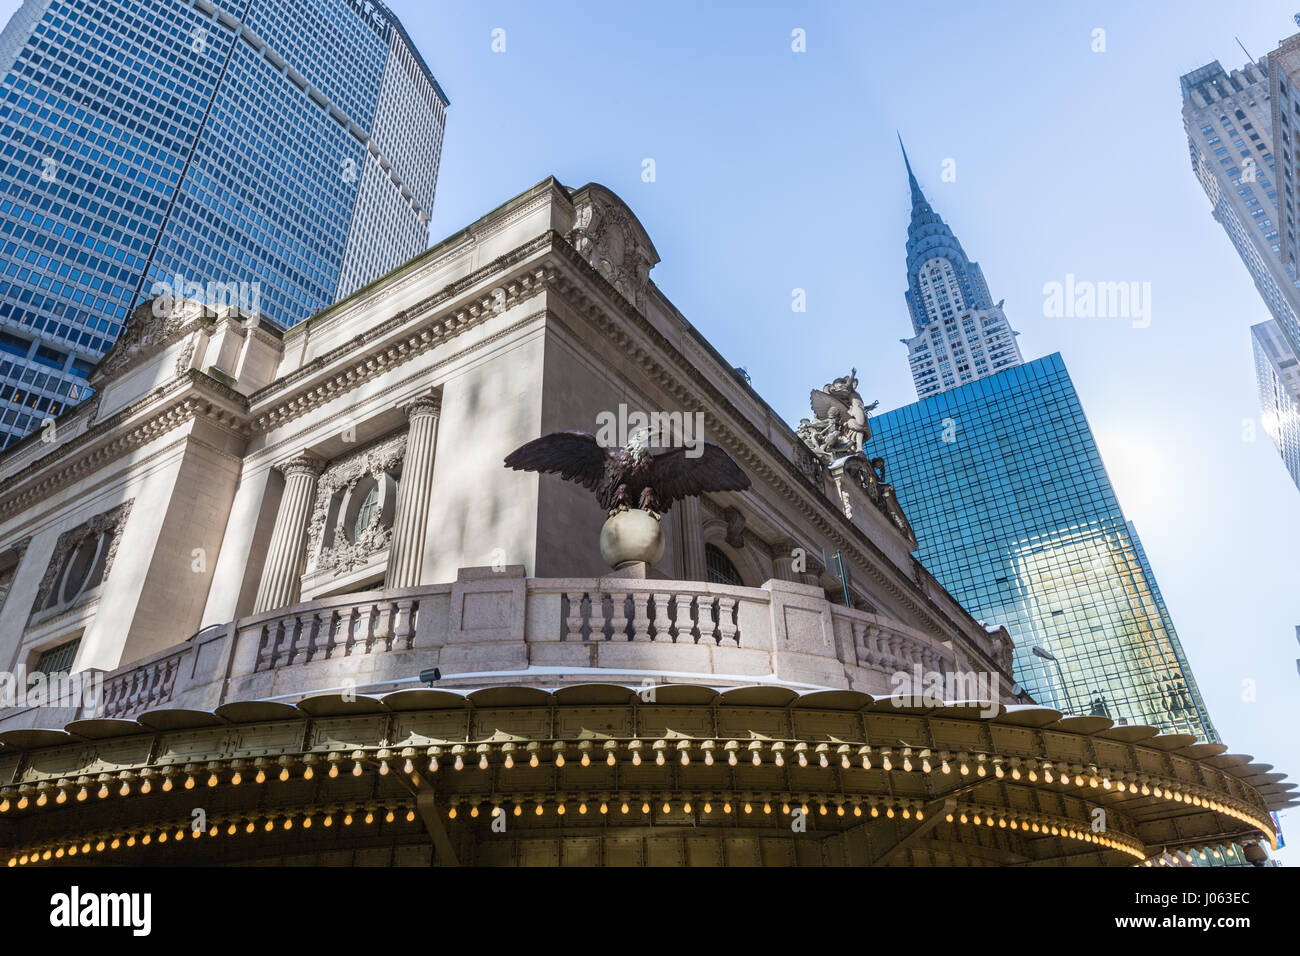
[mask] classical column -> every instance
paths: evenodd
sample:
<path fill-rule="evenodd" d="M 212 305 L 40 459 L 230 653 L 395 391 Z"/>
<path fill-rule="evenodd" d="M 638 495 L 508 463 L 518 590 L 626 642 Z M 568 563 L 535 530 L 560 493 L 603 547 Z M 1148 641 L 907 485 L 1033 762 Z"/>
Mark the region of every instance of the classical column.
<path fill-rule="evenodd" d="M 795 558 L 794 551 L 799 547 L 792 539 L 781 539 L 773 545 L 773 574 L 776 579 L 794 583 L 801 583 L 801 575 L 794 571 Z M 806 565 L 807 557 L 805 548 L 804 560 Z"/>
<path fill-rule="evenodd" d="M 707 566 L 705 554 L 705 536 L 700 501 L 696 495 L 679 500 L 677 506 L 680 510 L 680 522 L 683 560 L 682 569 L 683 580 L 704 582 L 708 580 Z"/>
<path fill-rule="evenodd" d="M 387 588 L 413 587 L 420 583 L 432 488 L 437 428 L 440 412 L 440 399 L 426 394 L 405 405 L 409 426 L 405 458 L 400 479 L 387 574 Z"/>
<path fill-rule="evenodd" d="M 275 466 L 285 477 L 285 485 L 267 553 L 253 613 L 258 613 L 287 606 L 297 601 L 304 556 L 306 531 L 314 503 L 317 479 L 325 463 L 313 455 L 303 453 Z"/>

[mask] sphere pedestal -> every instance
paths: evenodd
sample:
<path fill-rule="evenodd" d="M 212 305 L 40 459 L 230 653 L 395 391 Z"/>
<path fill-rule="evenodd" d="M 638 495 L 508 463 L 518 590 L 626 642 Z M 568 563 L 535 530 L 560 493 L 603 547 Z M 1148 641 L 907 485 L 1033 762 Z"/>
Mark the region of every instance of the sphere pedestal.
<path fill-rule="evenodd" d="M 616 570 L 640 563 L 652 566 L 662 558 L 665 548 L 665 540 L 657 518 L 648 512 L 640 509 L 627 509 L 611 515 L 603 525 L 600 536 L 600 550 L 605 561 Z"/>

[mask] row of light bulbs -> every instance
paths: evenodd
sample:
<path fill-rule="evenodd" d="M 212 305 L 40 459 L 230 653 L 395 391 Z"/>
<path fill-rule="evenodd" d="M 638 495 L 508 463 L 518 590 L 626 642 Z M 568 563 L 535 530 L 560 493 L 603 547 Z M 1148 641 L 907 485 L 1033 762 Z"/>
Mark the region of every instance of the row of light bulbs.
<path fill-rule="evenodd" d="M 1113 830 L 1098 834 L 1087 827 L 1081 827 L 1065 819 L 1038 814 L 1026 815 L 986 806 L 968 806 L 946 813 L 945 822 L 980 827 L 1019 830 L 1089 843 L 1128 854 L 1138 860 L 1145 860 L 1147 855 L 1141 844 L 1136 840 L 1127 836 L 1117 836 Z"/>
<path fill-rule="evenodd" d="M 724 742 L 658 739 L 652 742 L 584 739 L 579 741 L 460 744 L 393 750 L 332 752 L 323 759 L 331 779 L 347 771 L 360 777 L 366 760 L 375 760 L 380 775 L 388 774 L 399 760 L 404 774 L 416 773 L 418 759 L 433 774 L 446 767 L 458 772 L 472 765 L 488 771 L 495 755 L 507 771 L 522 763 L 534 769 L 545 759 L 561 769 L 571 760 L 588 767 L 603 754 L 606 765 L 616 766 L 620 748 L 629 752 L 632 766 L 644 764 L 643 750 L 657 766 L 666 765 L 673 750 L 682 766 L 690 765 L 692 748 L 700 750 L 705 766 L 713 766 L 717 750 L 733 768 L 741 763 L 740 753 L 747 749 L 751 765 L 762 766 L 764 749 L 771 754 L 773 765 L 820 766 L 872 770 L 951 774 L 1002 779 L 1087 788 L 1161 798 L 1213 810 L 1270 833 L 1264 817 L 1146 774 L 1114 774 L 1105 768 L 998 755 L 862 745 L 753 740 L 747 744 L 735 739 Z M 177 777 L 185 789 L 220 785 L 219 772 L 230 770 L 229 784 L 238 786 L 248 772 L 259 785 L 271 777 L 288 782 L 297 763 L 302 765 L 301 778 L 311 780 L 323 758 L 313 753 L 301 756 L 264 757 L 132 771 L 29 784 L 0 791 L 0 813 L 70 800 L 86 801 L 93 787 L 98 798 L 129 795 L 135 782 L 139 793 L 151 793 L 154 778 L 161 777 L 160 790 L 170 792 Z M 350 771 L 341 769 L 345 761 L 352 761 Z"/>
<path fill-rule="evenodd" d="M 273 831 L 310 830 L 319 819 L 319 826 L 327 829 L 339 825 L 347 827 L 356 823 L 370 825 L 380 820 L 390 824 L 402 819 L 409 823 L 416 820 L 415 810 L 407 803 L 379 804 L 374 802 L 352 806 L 309 807 L 265 814 L 257 818 L 235 815 L 222 815 L 209 820 L 206 828 L 196 830 L 189 821 L 105 834 L 94 834 L 66 842 L 56 843 L 13 852 L 6 862 L 10 868 L 154 844 L 178 843 L 188 839 L 212 838 Z"/>
<path fill-rule="evenodd" d="M 704 816 L 715 813 L 748 815 L 759 813 L 769 816 L 778 810 L 782 815 L 790 815 L 797 809 L 805 815 L 872 817 L 925 819 L 922 802 L 889 797 L 795 794 L 749 791 L 737 794 L 716 794 L 711 791 L 667 794 L 657 797 L 647 792 L 623 791 L 571 796 L 561 793 L 551 797 L 544 793 L 515 797 L 500 795 L 454 795 L 449 797 L 447 815 L 452 820 L 464 814 L 477 819 L 481 814 L 480 808 L 487 805 L 489 819 L 509 811 L 516 817 L 523 816 L 528 805 L 532 804 L 534 816 L 543 816 L 549 807 L 557 816 L 565 816 L 573 804 L 578 814 L 627 815 L 639 809 L 641 815 L 650 815 L 657 805 L 662 815 L 677 813 L 692 817 L 698 809 Z"/>
<path fill-rule="evenodd" d="M 391 824 L 402 814 L 408 823 L 416 820 L 415 810 L 406 804 L 383 805 L 371 803 L 351 807 L 308 808 L 268 814 L 258 819 L 241 816 L 224 816 L 210 822 L 206 830 L 195 830 L 185 823 L 97 836 L 15 852 L 6 865 L 14 867 L 114 850 L 207 836 L 251 834 L 261 831 L 310 829 L 318 816 L 322 827 L 334 827 L 336 820 L 349 827 L 358 820 L 368 825 L 381 818 Z M 711 815 L 717 807 L 724 814 L 773 814 L 777 803 L 783 815 L 791 815 L 797 807 L 805 816 L 815 812 L 820 815 L 924 819 L 921 802 L 872 797 L 754 793 L 716 796 L 706 792 L 697 794 L 665 794 L 658 800 L 662 814 L 693 815 L 697 806 L 704 815 Z M 511 800 L 498 795 L 452 796 L 447 814 L 451 820 L 466 812 L 470 818 L 477 818 L 486 804 L 490 818 L 507 812 L 507 805 L 515 817 L 522 816 L 530 802 L 537 817 L 545 814 L 548 807 L 561 818 L 574 802 L 577 813 L 626 816 L 638 809 L 643 816 L 653 813 L 652 796 L 626 792 L 576 796 L 570 801 L 563 793 L 550 800 L 545 794 Z M 1063 818 L 1040 814 L 1028 815 L 984 805 L 968 805 L 945 814 L 948 823 L 1035 833 L 1090 843 L 1129 854 L 1140 861 L 1147 857 L 1137 840 L 1111 832 L 1098 835 Z"/>
<path fill-rule="evenodd" d="M 1187 864 L 1195 864 L 1198 856 L 1200 861 L 1208 861 L 1212 856 L 1215 861 L 1223 860 L 1223 855 L 1218 847 L 1201 846 L 1172 851 L 1172 853 L 1163 853 L 1157 858 L 1147 858 L 1142 865 L 1149 867 L 1157 865 L 1168 866 L 1179 856 L 1183 857 Z M 1207 854 L 1207 849 L 1211 851 Z"/>

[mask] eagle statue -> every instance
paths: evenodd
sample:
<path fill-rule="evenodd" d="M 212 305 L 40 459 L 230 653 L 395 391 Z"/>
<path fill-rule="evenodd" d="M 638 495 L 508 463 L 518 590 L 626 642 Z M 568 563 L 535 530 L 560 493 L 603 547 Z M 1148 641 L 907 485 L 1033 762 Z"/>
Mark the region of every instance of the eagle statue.
<path fill-rule="evenodd" d="M 725 450 L 709 442 L 700 443 L 700 452 L 692 457 L 691 448 L 679 447 L 653 455 L 655 430 L 643 428 L 635 430 L 623 448 L 603 448 L 592 434 L 578 431 L 557 431 L 524 444 L 504 458 L 505 466 L 516 470 L 558 474 L 563 479 L 577 482 L 595 493 L 601 506 L 612 515 L 623 509 L 639 508 L 658 516 L 666 514 L 674 501 L 708 492 L 748 490 L 752 482 Z"/>

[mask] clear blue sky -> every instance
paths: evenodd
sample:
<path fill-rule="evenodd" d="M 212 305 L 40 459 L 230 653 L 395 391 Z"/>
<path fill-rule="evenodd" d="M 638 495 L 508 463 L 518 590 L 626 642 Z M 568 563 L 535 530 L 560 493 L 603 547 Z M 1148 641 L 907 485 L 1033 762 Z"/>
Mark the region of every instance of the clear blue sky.
<path fill-rule="evenodd" d="M 1248 326 L 1269 316 L 1192 173 L 1181 123 L 1178 76 L 1215 58 L 1231 69 L 1245 61 L 1234 34 L 1257 59 L 1294 31 L 1295 3 L 1149 2 L 1023 3 L 630 3 L 389 0 L 451 99 L 432 233 L 435 242 L 551 173 L 570 186 L 598 180 L 620 194 L 635 210 L 664 258 L 652 277 L 681 310 L 792 424 L 805 415 L 808 390 L 857 365 L 864 395 L 890 409 L 915 399 L 900 338 L 911 331 L 903 298 L 908 192 L 894 133 L 900 129 L 926 194 L 983 269 L 995 300 L 1002 298 L 1026 359 L 1060 350 L 1071 370 L 1123 507 L 1137 526 L 1212 716 L 1227 745 L 1300 775 L 1296 625 L 1300 623 L 1300 495 L 1259 424 Z M 1069 273 L 1086 280 L 1151 282 L 1152 324 L 1139 330 L 1123 319 L 1044 318 L 1042 286 Z M 791 312 L 791 289 L 807 290 L 808 312 Z M 794 28 L 806 30 L 807 53 L 790 51 Z M 1106 30 L 1106 53 L 1091 52 L 1093 29 Z M 656 160 L 657 181 L 640 179 L 646 157 Z M 940 180 L 943 160 L 955 160 L 956 181 Z M 491 51 L 495 28 L 505 30 L 506 51 Z M 1243 420 L 1256 422 L 1256 442 L 1243 442 Z M 1284 821 L 1300 844 L 1300 813 Z M 17 0 L 0 0 L 0 20 L 17 8 Z M 1244 681 L 1254 681 L 1255 702 L 1243 701 Z"/>
<path fill-rule="evenodd" d="M 894 133 L 900 129 L 926 194 L 983 268 L 995 300 L 1002 298 L 1027 359 L 1060 350 L 1071 370 L 1124 509 L 1137 526 L 1211 713 L 1226 744 L 1300 775 L 1296 625 L 1300 623 L 1300 495 L 1259 423 L 1248 326 L 1269 316 L 1191 171 L 1180 112 L 1179 76 L 1217 57 L 1229 70 L 1247 61 L 1233 35 L 1258 59 L 1295 31 L 1293 4 L 1265 3 L 1233 8 L 1218 2 L 970 5 L 966 3 L 506 3 L 391 1 L 452 101 L 433 220 L 436 241 L 551 173 L 570 186 L 598 180 L 618 193 L 635 209 L 663 257 L 652 278 L 731 363 L 748 367 L 756 389 L 792 423 L 805 414 L 808 390 L 857 365 L 865 395 L 889 409 L 915 400 L 901 337 L 911 332 L 903 297 L 908 194 Z M 1151 282 L 1151 325 L 1140 330 L 1124 319 L 1044 318 L 1042 286 L 1068 274 L 1092 280 Z M 807 289 L 807 313 L 789 308 L 794 287 Z M 806 30 L 807 53 L 791 52 L 792 29 Z M 1092 53 L 1092 30 L 1106 30 L 1106 53 Z M 493 29 L 505 29 L 506 52 L 492 53 Z M 657 181 L 640 179 L 646 157 L 656 160 Z M 955 160 L 956 181 L 941 181 L 941 163 Z M 1246 419 L 1256 421 L 1256 442 L 1242 441 Z M 1255 703 L 1242 700 L 1247 680 L 1255 681 Z M 1291 812 L 1291 831 L 1300 842 L 1300 815 Z"/>

